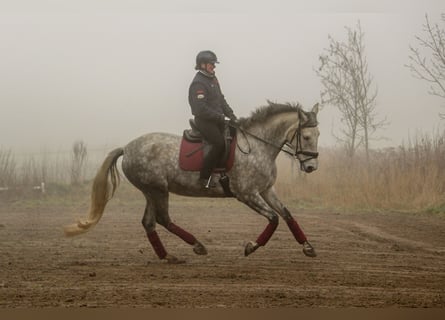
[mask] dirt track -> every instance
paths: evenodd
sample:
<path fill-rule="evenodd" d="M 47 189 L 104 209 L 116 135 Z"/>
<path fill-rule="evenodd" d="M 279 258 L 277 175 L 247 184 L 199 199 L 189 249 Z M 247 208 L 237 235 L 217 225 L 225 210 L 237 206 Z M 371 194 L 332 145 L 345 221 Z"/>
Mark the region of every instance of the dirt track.
<path fill-rule="evenodd" d="M 63 238 L 61 226 L 73 222 L 75 218 L 83 216 L 83 212 L 72 209 L 66 213 L 60 208 L 9 210 L 0 207 L 0 307 L 39 307 L 62 306 L 108 307 L 112 306 L 151 307 L 312 307 L 381 307 L 398 306 L 421 307 L 445 307 L 445 218 L 437 216 L 393 213 L 359 213 L 351 214 L 316 211 L 299 211 L 289 207 L 318 252 L 318 258 L 306 258 L 283 222 L 267 245 L 246 258 L 243 254 L 245 242 L 256 238 L 266 225 L 265 220 L 234 200 L 209 200 L 174 198 L 171 204 L 171 215 L 176 223 L 194 234 L 208 248 L 208 256 L 197 256 L 187 244 L 160 228 L 159 234 L 169 252 L 188 261 L 184 265 L 168 265 L 158 260 L 150 248 L 140 221 L 142 216 L 142 203 L 127 205 L 111 202 L 100 222 L 90 233 L 71 239 Z"/>

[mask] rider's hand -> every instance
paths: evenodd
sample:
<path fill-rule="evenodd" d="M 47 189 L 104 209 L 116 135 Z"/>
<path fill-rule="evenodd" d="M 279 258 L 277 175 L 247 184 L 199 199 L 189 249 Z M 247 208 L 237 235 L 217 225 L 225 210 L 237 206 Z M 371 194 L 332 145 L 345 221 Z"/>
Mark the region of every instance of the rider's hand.
<path fill-rule="evenodd" d="M 219 116 L 217 119 L 216 117 L 217 123 L 221 123 L 221 124 L 225 123 L 225 116 L 223 115 L 219 115 Z"/>
<path fill-rule="evenodd" d="M 232 115 L 229 116 L 229 125 L 230 125 L 234 127 L 238 126 L 237 125 L 237 118 L 236 116 L 232 114 Z"/>

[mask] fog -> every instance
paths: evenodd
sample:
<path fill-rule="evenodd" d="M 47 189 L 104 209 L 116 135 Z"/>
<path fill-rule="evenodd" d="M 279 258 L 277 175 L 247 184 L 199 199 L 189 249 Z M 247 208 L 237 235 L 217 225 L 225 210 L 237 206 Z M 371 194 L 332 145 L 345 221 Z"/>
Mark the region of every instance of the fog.
<path fill-rule="evenodd" d="M 185 1 L 85 1 L 10 1 L 0 3 L 0 147 L 16 150 L 37 150 L 41 148 L 69 149 L 74 141 L 83 140 L 89 146 L 119 146 L 144 133 L 159 131 L 181 134 L 191 116 L 187 98 L 189 84 L 195 74 L 194 63 L 197 52 L 209 49 L 215 51 L 220 61 L 216 71 L 227 100 L 238 117 L 248 116 L 255 108 L 265 104 L 267 99 L 277 102 L 299 102 L 307 109 L 320 100 L 321 83 L 314 70 L 319 66 L 318 57 L 328 45 L 328 34 L 339 40 L 345 40 L 345 26 L 354 27 L 359 19 L 363 30 L 369 69 L 378 88 L 377 113 L 391 124 L 377 135 L 386 139 L 371 142 L 371 146 L 377 148 L 400 145 L 419 132 L 430 133 L 444 127 L 437 114 L 445 111 L 445 100 L 428 94 L 428 84 L 412 77 L 407 67 L 410 44 L 415 44 L 415 35 L 421 34 L 426 12 L 435 23 L 445 11 L 444 1 L 319 1 Z M 332 106 L 326 105 L 319 114 L 321 147 L 336 145 L 333 135 L 341 126 L 338 115 Z"/>

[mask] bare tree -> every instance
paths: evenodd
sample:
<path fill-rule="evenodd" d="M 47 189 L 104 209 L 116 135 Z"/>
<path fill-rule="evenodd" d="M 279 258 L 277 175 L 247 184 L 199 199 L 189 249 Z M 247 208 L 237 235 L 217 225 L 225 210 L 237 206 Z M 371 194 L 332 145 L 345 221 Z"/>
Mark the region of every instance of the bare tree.
<path fill-rule="evenodd" d="M 332 36 L 328 35 L 329 43 L 329 47 L 319 57 L 321 64 L 316 73 L 320 77 L 323 88 L 321 93 L 322 103 L 327 104 L 331 104 L 337 108 L 341 114 L 341 121 L 346 125 L 341 129 L 342 137 L 335 137 L 344 143 L 350 157 L 353 157 L 356 151 L 360 146 L 364 146 L 367 156 L 369 156 L 370 141 L 375 132 L 386 125 L 386 120 L 377 120 L 376 103 L 377 89 L 373 84 L 373 78 L 368 71 L 368 63 L 365 55 L 364 38 L 364 34 L 361 29 L 360 23 L 358 20 L 356 30 L 346 27 L 347 35 L 347 42 L 342 42 L 335 40 Z"/>
<path fill-rule="evenodd" d="M 410 62 L 407 66 L 411 71 L 414 77 L 430 83 L 430 88 L 429 93 L 445 99 L 445 13 L 441 13 L 441 20 L 443 25 L 436 24 L 431 24 L 427 14 L 425 16 L 425 23 L 423 26 L 423 35 L 415 37 L 417 41 L 416 46 L 409 46 L 410 52 L 409 58 Z M 440 116 L 445 119 L 445 114 L 441 113 Z"/>
<path fill-rule="evenodd" d="M 86 144 L 82 141 L 76 141 L 73 145 L 72 153 L 71 174 L 71 185 L 79 185 L 83 176 L 85 168 L 87 156 L 87 149 Z"/>

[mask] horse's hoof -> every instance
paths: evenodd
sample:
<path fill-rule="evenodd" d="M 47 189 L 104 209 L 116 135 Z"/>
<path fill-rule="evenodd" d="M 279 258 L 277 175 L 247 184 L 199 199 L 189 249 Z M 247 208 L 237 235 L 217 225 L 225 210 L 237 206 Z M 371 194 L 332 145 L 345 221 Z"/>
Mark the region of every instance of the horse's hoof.
<path fill-rule="evenodd" d="M 179 259 L 176 257 L 169 254 L 167 254 L 166 258 L 165 256 L 165 260 L 166 260 L 168 264 L 182 264 L 186 262 L 185 260 Z"/>
<path fill-rule="evenodd" d="M 303 252 L 306 256 L 311 257 L 316 257 L 317 255 L 314 248 L 312 246 L 309 242 L 305 241 L 303 244 Z"/>
<path fill-rule="evenodd" d="M 256 242 L 253 242 L 251 241 L 247 243 L 245 247 L 244 255 L 247 256 L 254 252 L 259 246 Z"/>
<path fill-rule="evenodd" d="M 207 255 L 207 250 L 198 240 L 194 245 L 193 250 L 197 255 Z"/>

